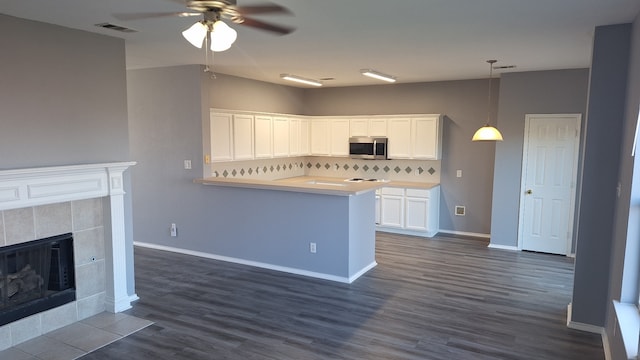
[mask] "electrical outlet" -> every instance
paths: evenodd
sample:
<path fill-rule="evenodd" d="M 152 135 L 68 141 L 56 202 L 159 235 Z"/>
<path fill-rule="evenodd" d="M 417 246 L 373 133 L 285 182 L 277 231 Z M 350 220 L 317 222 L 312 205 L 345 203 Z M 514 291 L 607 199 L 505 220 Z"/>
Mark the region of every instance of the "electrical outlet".
<path fill-rule="evenodd" d="M 210 154 L 209 156 L 208 154 L 204 156 L 204 160 L 205 164 L 209 164 L 211 163 L 211 159 Z"/>
<path fill-rule="evenodd" d="M 188 169 L 186 170 L 192 169 L 192 164 L 191 160 L 184 160 L 184 169 Z"/>
<path fill-rule="evenodd" d="M 317 248 L 316 247 L 316 243 L 312 242 L 309 245 L 309 251 L 312 253 L 316 253 Z"/>
<path fill-rule="evenodd" d="M 456 177 L 461 178 L 462 176 L 462 170 L 457 170 L 456 173 Z"/>
<path fill-rule="evenodd" d="M 173 237 L 177 237 L 177 227 L 175 223 L 172 223 L 170 227 L 170 236 Z"/>

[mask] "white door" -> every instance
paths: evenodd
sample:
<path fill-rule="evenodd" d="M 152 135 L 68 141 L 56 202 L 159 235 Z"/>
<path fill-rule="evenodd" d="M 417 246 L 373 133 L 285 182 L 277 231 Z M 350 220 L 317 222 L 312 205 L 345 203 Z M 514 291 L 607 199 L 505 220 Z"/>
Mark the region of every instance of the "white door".
<path fill-rule="evenodd" d="M 559 115 L 526 115 L 525 124 L 525 136 L 523 152 L 523 168 L 521 190 L 520 225 L 520 247 L 524 250 L 569 255 L 573 228 L 575 196 L 575 184 L 577 176 L 578 152 L 581 114 L 561 114 Z"/>

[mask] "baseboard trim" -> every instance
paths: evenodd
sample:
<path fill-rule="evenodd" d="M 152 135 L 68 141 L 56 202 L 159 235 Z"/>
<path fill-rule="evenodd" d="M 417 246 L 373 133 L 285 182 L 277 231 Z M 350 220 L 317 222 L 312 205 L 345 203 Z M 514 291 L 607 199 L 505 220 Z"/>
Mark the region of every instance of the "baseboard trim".
<path fill-rule="evenodd" d="M 512 246 L 496 244 L 491 243 L 487 246 L 490 248 L 503 250 L 514 251 L 520 251 L 520 249 L 516 246 Z"/>
<path fill-rule="evenodd" d="M 326 280 L 344 283 L 351 283 L 378 264 L 374 261 L 350 277 L 345 277 L 293 268 L 237 258 L 225 256 L 217 255 L 209 253 L 173 247 L 141 242 L 133 242 L 135 246 L 189 255 L 239 264 L 267 269 Z"/>
<path fill-rule="evenodd" d="M 606 331 L 603 331 L 602 336 L 602 341 L 605 358 L 605 360 L 612 360 L 610 344 L 609 343 L 608 336 Z"/>
<path fill-rule="evenodd" d="M 606 334 L 604 327 L 572 321 L 572 303 L 567 304 L 567 327 L 573 329 L 593 333 L 602 335 Z"/>
<path fill-rule="evenodd" d="M 490 234 L 479 233 L 471 232 L 456 231 L 448 230 L 443 230 L 441 229 L 437 232 L 439 233 L 452 235 L 465 236 L 483 238 L 490 239 Z"/>

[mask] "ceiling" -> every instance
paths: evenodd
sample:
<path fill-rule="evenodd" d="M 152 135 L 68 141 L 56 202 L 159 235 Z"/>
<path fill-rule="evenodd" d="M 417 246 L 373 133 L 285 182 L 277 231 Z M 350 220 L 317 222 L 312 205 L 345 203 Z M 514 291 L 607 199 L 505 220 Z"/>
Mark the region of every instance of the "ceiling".
<path fill-rule="evenodd" d="M 371 68 L 397 77 L 399 83 L 486 78 L 489 71 L 488 59 L 498 59 L 496 66 L 515 65 L 515 69 L 503 71 L 530 71 L 589 67 L 594 26 L 632 22 L 640 10 L 640 0 L 333 0 L 273 0 L 278 4 L 290 9 L 294 15 L 260 15 L 253 18 L 297 28 L 291 35 L 279 36 L 228 22 L 238 33 L 238 39 L 231 49 L 214 55 L 213 71 L 274 83 L 284 83 L 279 74 L 287 73 L 315 79 L 334 78 L 324 81 L 325 86 L 373 85 L 381 82 L 360 75 L 360 69 Z M 127 68 L 131 69 L 205 63 L 204 53 L 182 38 L 181 32 L 200 18 L 192 17 L 167 17 L 125 21 L 116 19 L 113 14 L 149 12 L 179 12 L 187 9 L 176 0 L 1 0 L 0 13 L 126 39 Z M 134 29 L 137 33 L 122 33 L 93 26 L 106 22 Z M 239 7 L 265 3 L 260 0 L 238 0 Z"/>

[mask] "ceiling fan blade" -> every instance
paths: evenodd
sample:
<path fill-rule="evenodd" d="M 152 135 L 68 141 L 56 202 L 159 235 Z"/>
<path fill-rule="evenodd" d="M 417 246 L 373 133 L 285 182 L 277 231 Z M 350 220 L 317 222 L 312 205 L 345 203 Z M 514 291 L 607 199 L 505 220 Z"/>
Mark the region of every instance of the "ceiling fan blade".
<path fill-rule="evenodd" d="M 116 19 L 124 21 L 138 20 L 152 18 L 171 17 L 175 16 L 178 17 L 201 16 L 203 13 L 191 12 L 150 12 L 148 13 L 140 13 L 122 14 L 120 13 L 116 14 L 112 14 Z"/>
<path fill-rule="evenodd" d="M 262 30 L 272 32 L 277 34 L 284 35 L 288 34 L 295 30 L 295 28 L 276 25 L 253 19 L 244 17 L 244 21 L 239 24 Z"/>
<path fill-rule="evenodd" d="M 264 3 L 259 5 L 241 6 L 237 7 L 238 12 L 243 15 L 248 15 L 268 13 L 293 14 L 288 8 L 276 4 L 270 3 Z"/>

